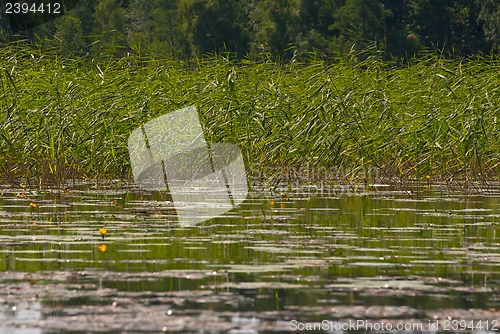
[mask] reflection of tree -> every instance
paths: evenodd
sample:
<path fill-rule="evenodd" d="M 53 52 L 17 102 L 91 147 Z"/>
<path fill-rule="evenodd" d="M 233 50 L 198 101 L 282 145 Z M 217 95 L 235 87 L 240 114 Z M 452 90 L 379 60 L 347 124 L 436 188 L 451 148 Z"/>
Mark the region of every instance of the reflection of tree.
<path fill-rule="evenodd" d="M 16 269 L 16 259 L 15 255 L 12 251 L 13 249 L 11 248 L 9 252 L 6 253 L 5 258 L 5 270 L 10 271 L 15 271 Z"/>

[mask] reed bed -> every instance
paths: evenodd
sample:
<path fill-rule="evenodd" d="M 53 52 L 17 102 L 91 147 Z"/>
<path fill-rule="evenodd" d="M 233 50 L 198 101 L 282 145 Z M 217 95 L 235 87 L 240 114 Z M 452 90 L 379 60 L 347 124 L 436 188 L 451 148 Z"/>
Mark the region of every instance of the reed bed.
<path fill-rule="evenodd" d="M 265 57 L 260 61 L 234 61 L 222 54 L 189 62 L 131 57 L 116 59 L 63 58 L 54 53 L 19 46 L 0 48 L 0 153 L 0 175 L 4 183 L 21 178 L 41 184 L 60 183 L 72 179 L 108 180 L 118 178 L 130 180 L 131 173 L 126 141 L 133 129 L 154 117 L 190 105 L 198 107 L 208 141 L 238 143 L 251 172 L 262 177 L 271 177 L 286 167 L 301 168 L 304 172 L 321 169 L 331 171 L 331 180 L 338 178 L 373 180 L 384 178 L 407 180 L 430 177 L 434 180 L 490 180 L 499 178 L 500 148 L 500 57 L 491 56 L 462 60 L 448 60 L 433 54 L 425 55 L 406 65 L 388 62 L 375 55 L 359 60 L 355 57 L 339 58 L 330 63 L 314 60 L 279 63 Z"/>

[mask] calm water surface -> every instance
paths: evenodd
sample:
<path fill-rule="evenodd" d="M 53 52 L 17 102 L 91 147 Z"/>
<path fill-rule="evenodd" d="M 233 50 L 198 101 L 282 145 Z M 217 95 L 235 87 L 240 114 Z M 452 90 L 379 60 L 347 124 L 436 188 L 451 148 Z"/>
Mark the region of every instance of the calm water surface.
<path fill-rule="evenodd" d="M 462 329 L 461 333 L 500 333 L 500 185 L 482 188 L 452 190 L 435 186 L 400 190 L 377 184 L 367 190 L 348 187 L 280 189 L 275 193 L 255 188 L 243 205 L 223 216 L 192 227 L 180 227 L 164 194 L 139 191 L 135 189 L 75 187 L 61 191 L 34 193 L 22 188 L 0 187 L 0 334 L 63 333 L 153 333 L 172 332 L 195 333 L 252 333 L 317 332 L 344 333 L 364 331 L 422 333 L 453 332 Z M 106 228 L 104 238 L 98 231 Z"/>

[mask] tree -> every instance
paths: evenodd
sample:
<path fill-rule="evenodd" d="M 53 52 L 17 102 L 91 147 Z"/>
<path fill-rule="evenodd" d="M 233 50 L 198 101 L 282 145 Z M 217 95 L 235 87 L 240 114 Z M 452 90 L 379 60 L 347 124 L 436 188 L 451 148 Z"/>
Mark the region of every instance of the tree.
<path fill-rule="evenodd" d="M 450 0 L 416 0 L 412 2 L 410 10 L 412 31 L 413 29 L 419 37 L 421 41 L 425 46 L 440 49 L 451 49 L 450 41 L 449 37 L 451 36 L 451 15 L 449 7 Z"/>
<path fill-rule="evenodd" d="M 409 57 L 413 57 L 421 48 L 419 38 L 412 29 L 411 25 L 410 8 L 410 2 L 404 1 L 382 0 L 382 3 L 387 12 L 385 19 L 385 24 L 386 28 L 385 35 L 385 50 L 387 55 L 391 56 L 408 58 Z"/>
<path fill-rule="evenodd" d="M 251 21 L 255 35 L 252 45 L 253 53 L 263 52 L 270 52 L 276 55 L 284 56 L 285 59 L 291 55 L 284 52 L 294 45 L 299 31 L 300 14 L 299 9 L 299 0 L 261 0 L 254 2 L 251 14 Z"/>
<path fill-rule="evenodd" d="M 245 23 L 249 21 L 246 15 L 245 5 L 246 1 L 240 0 L 229 1 L 225 0 L 181 0 L 179 7 L 184 35 L 187 36 L 192 52 L 197 55 L 201 55 L 207 52 L 218 52 L 227 51 L 234 52 L 240 55 L 244 55 L 248 51 L 249 33 L 248 28 Z"/>
<path fill-rule="evenodd" d="M 99 43 L 96 44 L 96 49 L 99 54 L 104 54 L 112 56 L 116 56 L 124 54 L 127 45 L 125 35 L 126 10 L 115 0 L 102 0 L 96 5 L 95 17 L 100 34 L 99 39 L 100 37 Z"/>
<path fill-rule="evenodd" d="M 300 23 L 299 32 L 297 36 L 297 44 L 298 54 L 302 55 L 310 52 L 319 53 L 320 56 L 327 55 L 333 55 L 339 51 L 335 44 L 340 33 L 339 29 L 334 27 L 335 20 L 334 16 L 337 11 L 345 4 L 345 0 L 300 0 Z"/>
<path fill-rule="evenodd" d="M 338 10 L 341 7 L 345 4 L 345 0 L 300 0 L 300 9 L 301 31 L 307 31 L 312 29 L 325 36 L 332 36 L 333 31 L 332 26 L 334 22 L 334 15 Z"/>
<path fill-rule="evenodd" d="M 126 27 L 128 42 L 132 50 L 136 51 L 140 55 L 151 44 L 153 37 L 153 4 L 151 1 L 137 0 L 131 0 L 126 12 L 127 23 Z"/>
<path fill-rule="evenodd" d="M 385 37 L 385 19 L 390 12 L 385 9 L 382 3 L 378 0 L 347 0 L 343 6 L 338 9 L 334 16 L 335 21 L 332 27 L 339 30 L 341 35 L 350 45 L 355 44 L 358 50 L 363 48 L 369 43 L 373 41 L 378 48 Z"/>
<path fill-rule="evenodd" d="M 94 33 L 94 31 L 96 24 L 94 13 L 95 15 L 95 9 L 98 0 L 79 0 L 77 6 L 69 14 L 79 19 L 81 23 L 82 31 L 84 38 Z"/>
<path fill-rule="evenodd" d="M 63 54 L 68 54 L 77 52 L 82 50 L 85 46 L 85 42 L 83 38 L 83 31 L 80 19 L 69 15 L 65 15 L 57 20 L 56 25 L 56 30 L 55 37 L 56 45 L 59 45 Z"/>
<path fill-rule="evenodd" d="M 185 35 L 182 29 L 179 11 L 179 0 L 151 0 L 151 41 L 148 46 L 149 54 L 162 57 L 167 55 L 173 58 L 177 58 L 184 59 L 190 56 L 189 44 Z"/>
<path fill-rule="evenodd" d="M 8 41 L 12 32 L 11 26 L 10 25 L 10 21 L 7 15 L 3 9 L 1 12 L 0 10 L 0 43 Z M 0 0 L 0 2 L 1 8 L 5 8 L 4 0 Z"/>
<path fill-rule="evenodd" d="M 458 54 L 469 55 L 482 51 L 488 51 L 490 46 L 485 37 L 485 33 L 483 30 L 483 26 L 478 18 L 480 14 L 480 8 L 475 1 L 465 0 L 453 0 L 450 4 L 449 9 L 451 16 L 451 33 L 450 40 L 453 47 Z"/>
<path fill-rule="evenodd" d="M 477 3 L 480 7 L 480 11 L 478 16 L 478 20 L 483 26 L 485 38 L 492 43 L 496 47 L 500 47 L 500 0 L 477 0 Z"/>
<path fill-rule="evenodd" d="M 416 0 L 412 2 L 410 10 L 412 28 L 420 38 L 420 40 L 424 46 L 443 51 L 448 55 L 459 54 L 457 55 L 471 54 L 488 49 L 481 22 L 477 20 L 481 10 L 475 1 L 465 0 Z"/>

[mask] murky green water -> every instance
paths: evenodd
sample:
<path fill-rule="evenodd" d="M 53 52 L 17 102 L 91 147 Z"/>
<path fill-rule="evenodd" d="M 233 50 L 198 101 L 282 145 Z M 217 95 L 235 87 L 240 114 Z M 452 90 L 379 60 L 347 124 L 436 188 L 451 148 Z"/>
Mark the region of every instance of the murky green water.
<path fill-rule="evenodd" d="M 256 189 L 242 206 L 226 215 L 192 227 L 178 227 L 173 209 L 162 194 L 105 188 L 75 187 L 67 191 L 32 194 L 23 189 L 1 188 L 0 211 L 0 333 L 138 333 L 142 332 L 227 333 L 326 332 L 339 333 L 376 329 L 387 332 L 437 333 L 465 328 L 464 333 L 499 333 L 500 326 L 500 185 L 469 191 L 419 187 L 409 191 L 378 185 L 368 191 L 341 187 L 320 190 L 316 188 L 285 189 L 286 197 Z M 101 228 L 107 229 L 103 239 L 99 232 Z"/>

